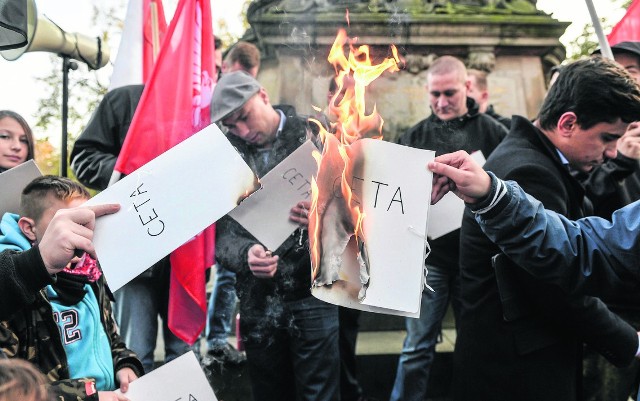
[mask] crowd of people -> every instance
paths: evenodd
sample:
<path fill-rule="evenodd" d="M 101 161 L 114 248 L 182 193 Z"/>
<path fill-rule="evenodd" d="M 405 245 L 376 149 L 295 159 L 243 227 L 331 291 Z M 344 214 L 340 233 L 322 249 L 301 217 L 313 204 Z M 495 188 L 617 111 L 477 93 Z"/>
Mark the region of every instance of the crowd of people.
<path fill-rule="evenodd" d="M 436 159 L 424 167 L 434 172 L 432 204 L 451 190 L 467 203 L 460 229 L 433 240 L 426 263 L 429 287 L 423 291 L 420 318 L 406 318 L 406 334 L 390 396 L 390 400 L 427 400 L 436 344 L 448 306 L 454 311 L 457 334 L 454 354 L 452 396 L 456 400 L 590 400 L 626 401 L 636 395 L 640 379 L 640 297 L 637 293 L 640 219 L 640 106 L 640 42 L 623 42 L 613 47 L 614 62 L 597 54 L 559 67 L 536 118 L 498 115 L 490 101 L 487 72 L 466 68 L 462 60 L 445 54 L 432 62 L 425 76 L 430 115 L 398 136 L 398 144 L 436 151 Z M 165 363 L 193 349 L 166 326 L 171 263 L 168 256 L 112 294 L 91 243 L 95 218 L 118 211 L 118 205 L 79 206 L 91 196 L 84 187 L 105 190 L 145 86 L 135 85 L 113 89 L 105 95 L 71 150 L 71 167 L 79 181 L 48 175 L 33 180 L 22 190 L 20 214 L 5 213 L 0 224 L 0 400 L 126 400 L 128 384 L 157 367 L 154 355 L 159 328 L 163 334 Z M 216 224 L 216 265 L 205 333 L 206 356 L 223 366 L 246 366 L 255 400 L 366 401 L 355 367 L 355 347 L 360 313 L 320 301 L 312 296 L 308 230 L 310 202 L 292 204 L 288 218 L 299 226 L 278 249 L 268 249 L 235 220 L 225 215 Z M 318 125 L 289 105 L 273 105 L 265 88 L 259 83 L 260 51 L 254 44 L 240 41 L 215 60 L 220 73 L 212 95 L 211 116 L 256 175 L 262 177 L 309 139 L 318 143 Z M 18 113 L 0 110 L 0 174 L 35 157 L 33 132 Z M 229 343 L 237 309 L 242 349 Z M 337 83 L 329 83 L 329 101 L 340 102 Z M 329 130 L 334 117 L 327 111 L 318 116 Z M 487 161 L 480 167 L 469 154 L 479 150 Z"/>

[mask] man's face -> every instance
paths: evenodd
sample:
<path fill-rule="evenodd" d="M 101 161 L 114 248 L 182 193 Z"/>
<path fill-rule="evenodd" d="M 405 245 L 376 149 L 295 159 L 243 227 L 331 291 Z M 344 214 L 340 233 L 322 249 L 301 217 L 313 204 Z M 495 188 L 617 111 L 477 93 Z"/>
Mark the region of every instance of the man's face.
<path fill-rule="evenodd" d="M 429 92 L 430 104 L 433 111 L 437 117 L 444 121 L 450 120 L 463 115 L 467 113 L 466 101 L 468 85 L 468 81 L 462 80 L 460 76 L 455 72 L 443 74 L 429 74 L 427 80 L 427 87 Z"/>
<path fill-rule="evenodd" d="M 245 105 L 228 117 L 222 120 L 222 124 L 226 126 L 231 133 L 239 137 L 250 144 L 260 147 L 272 142 L 277 131 L 277 127 L 272 126 L 270 122 L 272 119 L 267 118 L 269 114 L 273 109 L 269 102 L 263 89 L 245 103 Z"/>
<path fill-rule="evenodd" d="M 586 172 L 590 171 L 595 167 L 603 163 L 606 159 L 615 158 L 617 153 L 616 149 L 617 141 L 625 132 L 628 124 L 619 120 L 613 123 L 599 123 L 586 130 L 581 128 L 576 124 L 572 135 L 569 142 L 561 150 L 573 168 Z"/>
<path fill-rule="evenodd" d="M 640 84 L 640 57 L 635 56 L 629 53 L 622 52 L 614 54 L 614 60 L 618 63 L 628 71 L 630 75 L 634 78 L 636 82 Z"/>

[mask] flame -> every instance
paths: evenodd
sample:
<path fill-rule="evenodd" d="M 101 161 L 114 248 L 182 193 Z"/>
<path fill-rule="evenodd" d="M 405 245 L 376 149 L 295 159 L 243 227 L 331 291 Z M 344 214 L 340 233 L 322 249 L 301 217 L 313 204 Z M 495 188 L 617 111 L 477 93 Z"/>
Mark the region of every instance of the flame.
<path fill-rule="evenodd" d="M 362 228 L 365 217 L 357 197 L 353 192 L 350 183 L 353 167 L 348 150 L 349 145 L 361 138 L 369 138 L 382 139 L 382 129 L 384 122 L 374 105 L 371 113 L 367 115 L 365 97 L 366 87 L 385 71 L 394 72 L 399 71 L 399 56 L 395 46 L 391 45 L 392 57 L 384 59 L 380 64 L 372 64 L 369 46 L 363 45 L 356 48 L 357 38 L 350 39 L 344 29 L 340 29 L 329 53 L 328 60 L 335 68 L 335 81 L 338 87 L 330 100 L 327 113 L 332 120 L 331 127 L 332 133 L 325 130 L 320 123 L 320 137 L 323 143 L 323 155 L 316 152 L 314 156 L 319 165 L 318 181 L 312 179 L 312 197 L 309 226 L 311 255 L 313 270 L 312 275 L 314 282 L 318 276 L 322 257 L 321 241 L 322 233 L 322 219 L 330 201 L 337 198 L 337 194 L 320 193 L 328 191 L 326 182 L 321 186 L 318 182 L 327 170 L 342 168 L 340 187 L 340 194 L 345 204 L 337 207 L 347 210 L 346 221 L 341 224 L 353 232 L 353 236 L 358 244 L 363 243 Z M 349 50 L 348 55 L 344 51 L 346 44 Z"/>

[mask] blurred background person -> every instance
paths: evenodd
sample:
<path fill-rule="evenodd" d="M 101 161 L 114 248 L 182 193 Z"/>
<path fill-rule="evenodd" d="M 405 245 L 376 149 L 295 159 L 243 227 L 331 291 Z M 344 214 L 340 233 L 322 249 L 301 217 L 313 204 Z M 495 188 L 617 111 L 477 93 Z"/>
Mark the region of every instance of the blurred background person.
<path fill-rule="evenodd" d="M 25 119 L 17 113 L 9 110 L 0 110 L 0 173 L 17 166 L 25 162 L 34 158 L 34 141 L 32 131 Z"/>

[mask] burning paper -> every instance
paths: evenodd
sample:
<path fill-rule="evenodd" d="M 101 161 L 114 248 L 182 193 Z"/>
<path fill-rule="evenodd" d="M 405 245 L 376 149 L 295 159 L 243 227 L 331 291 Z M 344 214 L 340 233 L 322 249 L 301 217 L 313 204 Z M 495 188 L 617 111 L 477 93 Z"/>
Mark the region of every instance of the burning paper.
<path fill-rule="evenodd" d="M 365 112 L 365 88 L 385 71 L 397 72 L 398 55 L 392 46 L 393 56 L 376 65 L 372 64 L 368 46 L 352 47 L 348 57 L 344 55 L 343 48 L 348 39 L 344 30 L 340 30 L 328 59 L 336 68 L 338 89 L 330 104 L 330 114 L 337 116 L 337 122 L 333 124 L 334 135 L 321 129 L 323 144 L 322 156 L 316 155 L 319 165 L 318 175 L 312 186 L 313 198 L 309 225 L 311 254 L 313 270 L 313 295 L 328 302 L 358 309 L 407 316 L 419 316 L 422 290 L 425 283 L 424 262 L 427 247 L 426 240 L 427 221 L 432 175 L 426 168 L 427 163 L 435 156 L 434 152 L 416 149 L 381 141 L 383 120 L 374 108 L 370 115 Z"/>

